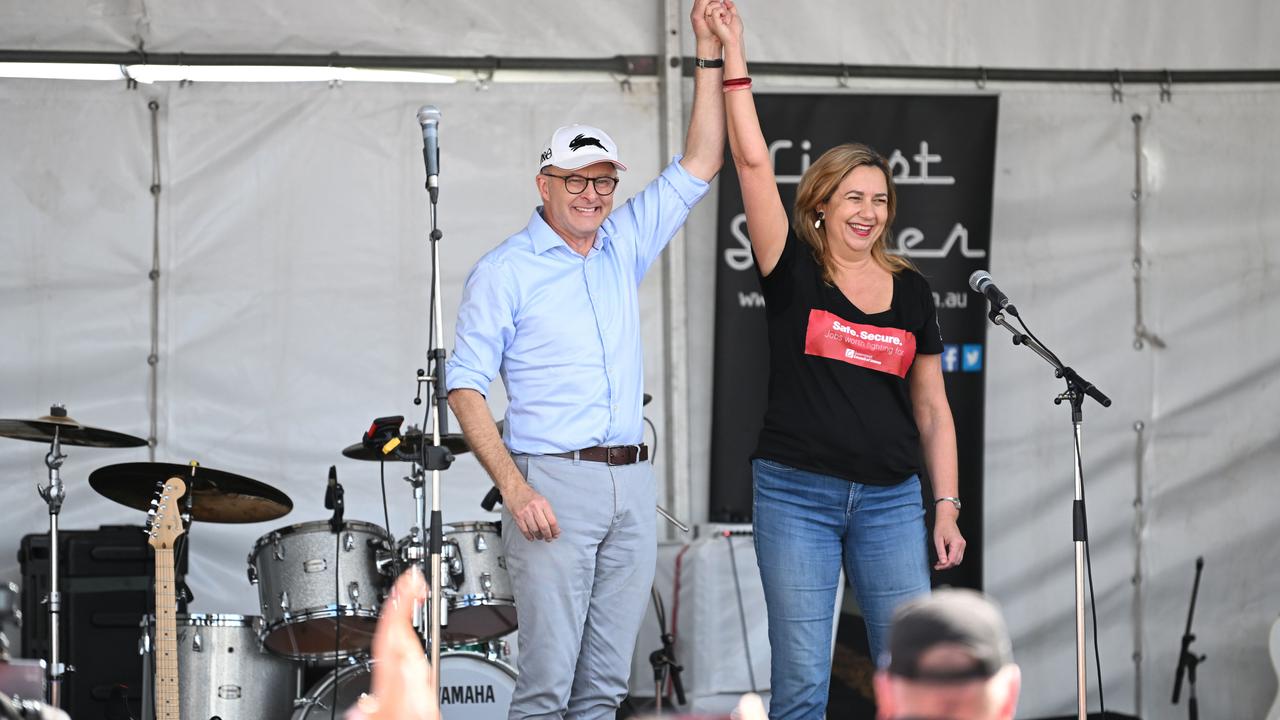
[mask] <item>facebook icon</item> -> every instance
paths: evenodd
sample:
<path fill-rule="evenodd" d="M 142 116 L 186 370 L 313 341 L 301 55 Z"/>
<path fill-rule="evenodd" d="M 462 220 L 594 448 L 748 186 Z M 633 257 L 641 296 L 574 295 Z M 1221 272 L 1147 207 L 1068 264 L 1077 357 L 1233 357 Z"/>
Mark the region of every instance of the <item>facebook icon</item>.
<path fill-rule="evenodd" d="M 959 369 L 960 353 L 960 349 L 958 345 L 954 344 L 944 344 L 944 349 L 941 357 L 942 367 L 943 371 L 947 373 L 955 372 Z"/>

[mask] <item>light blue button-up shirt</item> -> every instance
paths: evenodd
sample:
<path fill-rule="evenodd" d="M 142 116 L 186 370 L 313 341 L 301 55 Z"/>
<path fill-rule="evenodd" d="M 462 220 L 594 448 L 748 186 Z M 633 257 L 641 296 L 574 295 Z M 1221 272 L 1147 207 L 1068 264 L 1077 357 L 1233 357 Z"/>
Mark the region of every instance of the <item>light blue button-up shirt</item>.
<path fill-rule="evenodd" d="M 602 445 L 638 444 L 643 440 L 643 373 L 638 286 L 649 267 L 684 222 L 691 207 L 706 194 L 709 184 L 687 173 L 676 157 L 661 175 L 607 217 L 586 257 L 572 250 L 544 220 L 538 207 L 525 228 L 482 257 L 467 279 L 457 321 L 454 352 L 447 362 L 447 389 L 470 388 L 487 396 L 490 385 L 500 372 L 510 402 L 505 416 L 504 441 L 513 453 L 546 454 Z"/>

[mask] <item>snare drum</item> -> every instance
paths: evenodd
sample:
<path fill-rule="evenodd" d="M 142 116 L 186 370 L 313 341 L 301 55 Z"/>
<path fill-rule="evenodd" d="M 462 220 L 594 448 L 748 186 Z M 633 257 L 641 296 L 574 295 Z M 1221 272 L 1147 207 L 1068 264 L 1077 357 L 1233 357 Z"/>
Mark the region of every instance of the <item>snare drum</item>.
<path fill-rule="evenodd" d="M 451 644 L 491 640 L 511 632 L 517 628 L 517 615 L 511 582 L 508 574 L 499 526 L 491 522 L 462 522 L 447 525 L 443 537 L 454 550 L 447 563 L 448 573 L 446 595 L 448 610 L 448 623 L 442 630 L 442 640 Z"/>
<path fill-rule="evenodd" d="M 333 534 L 328 521 L 315 521 L 288 526 L 259 537 L 248 558 L 250 582 L 257 585 L 263 620 L 261 640 L 268 650 L 290 658 L 333 659 L 367 649 L 371 644 L 382 596 L 388 589 L 388 578 L 379 570 L 379 555 L 385 560 L 391 553 L 391 539 L 381 527 L 361 521 L 345 521 L 341 533 Z"/>
<path fill-rule="evenodd" d="M 296 677 L 294 663 L 264 652 L 259 645 L 257 627 L 259 618 L 224 614 L 179 614 L 177 620 L 178 682 L 180 717 L 186 719 L 220 718 L 242 720 L 277 720 L 288 716 L 294 706 Z M 144 642 L 146 665 L 144 676 L 150 683 L 154 666 L 152 642 Z M 146 693 L 145 707 L 152 707 L 152 684 Z M 154 636 L 154 621 L 149 619 L 148 640 Z"/>
<path fill-rule="evenodd" d="M 440 693 L 441 715 L 452 720 L 506 720 L 515 684 L 516 673 L 509 665 L 480 653 L 449 651 L 441 654 Z M 342 717 L 344 712 L 357 701 L 361 693 L 370 691 L 372 666 L 375 660 L 347 665 L 329 674 L 310 689 L 293 714 L 292 720 L 328 720 L 336 692 L 337 717 Z"/>

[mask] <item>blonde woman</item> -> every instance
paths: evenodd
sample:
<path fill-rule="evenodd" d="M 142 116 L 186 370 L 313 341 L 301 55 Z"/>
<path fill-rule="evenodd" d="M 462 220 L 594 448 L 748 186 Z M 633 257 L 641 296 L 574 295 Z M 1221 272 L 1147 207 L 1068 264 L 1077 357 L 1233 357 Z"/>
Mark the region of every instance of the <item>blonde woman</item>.
<path fill-rule="evenodd" d="M 905 600 L 930 593 L 930 581 L 919 473 L 927 469 L 938 502 L 933 539 L 939 570 L 957 566 L 963 558 L 965 542 L 956 524 L 959 510 L 955 431 L 941 373 L 942 344 L 929 283 L 905 259 L 886 252 L 886 244 L 896 209 L 896 194 L 887 162 L 866 145 L 848 144 L 831 149 L 814 162 L 800 181 L 790 227 L 755 109 L 743 46 L 741 19 L 733 0 L 714 0 L 707 7 L 708 22 L 724 48 L 724 96 L 731 151 L 740 182 L 753 254 L 766 302 L 770 367 L 768 406 L 753 462 L 755 543 L 767 607 L 772 655 L 771 718 L 821 718 L 825 711 L 830 673 L 830 637 L 839 572 L 843 566 L 864 616 L 873 660 L 881 654 L 894 609 Z"/>

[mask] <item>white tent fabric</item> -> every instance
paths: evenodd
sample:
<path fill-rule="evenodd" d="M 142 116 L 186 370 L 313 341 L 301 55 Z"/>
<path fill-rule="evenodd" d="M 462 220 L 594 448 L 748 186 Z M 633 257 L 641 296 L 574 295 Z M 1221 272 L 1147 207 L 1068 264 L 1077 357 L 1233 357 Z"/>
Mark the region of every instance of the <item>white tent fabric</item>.
<path fill-rule="evenodd" d="M 408 3 L 391 0 L 327 0 L 261 3 L 250 0 L 148 2 L 141 0 L 106 3 L 90 0 L 0 1 L 0 49 L 130 51 L 141 45 L 149 52 L 222 53 L 384 54 L 475 57 L 598 57 L 658 53 L 663 3 L 613 1 L 584 4 L 557 1 L 455 3 L 442 0 Z M 1126 3 L 1092 0 L 1068 4 L 1029 3 L 1018 0 L 916 0 L 904 3 L 782 3 L 749 1 L 742 4 L 750 23 L 748 40 L 753 59 L 781 62 L 1100 69 L 1275 68 L 1280 62 L 1280 50 L 1270 38 L 1280 22 L 1280 6 L 1263 0 L 1233 4 L 1229 12 L 1219 5 L 1187 1 Z"/>
<path fill-rule="evenodd" d="M 255 612 L 256 599 L 244 576 L 244 558 L 256 536 L 283 525 L 320 518 L 325 469 L 335 463 L 348 490 L 348 517 L 381 523 L 377 467 L 338 456 L 376 414 L 413 414 L 413 374 L 426 350 L 426 206 L 414 109 L 426 101 L 442 107 L 442 207 L 446 339 L 467 268 L 488 248 L 524 224 L 536 199 L 530 176 L 543 139 L 557 124 L 580 118 L 609 128 L 631 164 L 623 195 L 660 170 L 657 84 L 536 84 L 476 86 L 156 86 L 130 91 L 117 84 L 0 80 L 0 384 L 0 417 L 34 417 L 59 400 L 86 423 L 146 436 L 152 217 L 149 99 L 160 102 L 161 242 L 160 461 L 192 460 L 273 483 L 293 496 L 297 509 L 278 523 L 195 528 L 191 571 L 198 612 Z M 1177 86 L 1166 103 L 1155 88 L 1126 86 L 1120 103 L 1107 87 L 1002 85 L 990 271 L 1044 341 L 1116 400 L 1112 408 L 1085 407 L 1084 456 L 1107 707 L 1153 718 L 1184 711 L 1166 704 L 1197 555 L 1207 560 L 1196 617 L 1201 705 L 1210 717 L 1259 717 L 1275 695 L 1264 632 L 1280 612 L 1280 577 L 1265 559 L 1274 528 L 1270 488 L 1280 456 L 1280 279 L 1277 275 L 1280 210 L 1271 198 L 1280 92 L 1273 86 Z M 933 1 L 906 5 L 793 7 L 752 4 L 752 58 L 776 61 L 1096 68 L 1265 68 L 1280 65 L 1280 51 L 1268 38 L 1280 9 L 1263 1 L 1222 8 L 1183 3 L 1051 5 Z M 658 8 L 639 4 L 484 6 L 415 6 L 310 4 L 294 11 L 245 5 L 1 1 L 0 48 L 126 50 L 144 42 L 156 52 L 316 52 L 585 57 L 657 52 Z M 988 358 L 985 583 L 1006 610 L 1024 673 L 1023 718 L 1070 712 L 1075 698 L 1070 524 L 1071 444 L 1069 413 L 1049 402 L 1060 387 L 1047 365 L 993 329 Z M 685 244 L 688 330 L 692 521 L 706 520 L 714 252 L 714 192 L 691 215 Z M 0 549 L 46 527 L 45 509 L 32 485 L 45 477 L 39 445 L 0 441 Z M 97 497 L 84 480 L 97 466 L 147 459 L 146 450 L 69 450 L 64 528 L 139 522 L 142 516 Z M 1143 117 L 1143 303 L 1146 324 L 1168 347 L 1134 350 L 1134 114 Z M 656 266 L 644 286 L 646 385 L 658 399 L 648 412 L 663 432 L 661 268 Z M 487 519 L 476 505 L 488 482 L 466 455 L 445 476 L 447 520 Z M 393 530 L 402 535 L 413 519 L 407 489 L 396 466 L 387 472 Z M 834 90 L 832 81 L 757 78 L 758 91 Z M 971 92 L 971 85 L 868 82 L 854 88 Z M 0 578 L 18 578 L 13 554 L 0 555 Z"/>
<path fill-rule="evenodd" d="M 149 99 L 160 101 L 162 134 L 161 411 L 157 460 L 182 463 L 190 460 L 271 483 L 292 496 L 296 510 L 278 523 L 195 527 L 190 575 L 199 611 L 253 613 L 258 601 L 245 580 L 245 558 L 256 536 L 283 525 L 326 517 L 322 501 L 327 465 L 337 464 L 347 491 L 347 517 L 382 523 L 378 466 L 340 457 L 376 415 L 404 414 L 420 424 L 423 410 L 414 406 L 415 368 L 425 365 L 430 267 L 419 131 L 414 116 L 422 88 L 395 86 L 187 86 L 130 91 L 115 86 L 0 82 L 0 124 L 7 128 L 2 156 L 13 159 L 0 208 L 3 218 L 3 395 L 5 417 L 40 415 L 50 401 L 65 401 L 74 418 L 145 437 L 151 235 Z M 578 88 L 555 84 L 477 92 L 468 86 L 432 90 L 432 100 L 445 108 L 440 222 L 447 345 L 452 347 L 452 320 L 465 274 L 482 253 L 525 224 L 538 198 L 532 182 L 544 137 L 558 124 L 588 119 L 611 128 L 631 169 L 621 188 L 632 191 L 661 169 L 653 144 L 656 95 L 653 83 L 583 95 Z M 0 522 L 7 543 L 45 529 L 47 517 L 30 484 L 45 474 L 39 445 L 8 442 L 0 451 L 6 494 Z M 72 450 L 64 472 L 69 489 L 62 527 L 83 528 L 106 522 L 140 522 L 142 517 L 96 496 L 83 480 L 100 465 L 146 459 L 146 450 Z M 477 506 L 490 483 L 468 454 L 443 476 L 445 521 L 492 519 Z M 660 319 L 656 276 L 642 288 L 649 391 L 662 397 Z M 387 469 L 393 532 L 403 536 L 414 520 L 410 492 L 398 464 Z M 506 408 L 499 383 L 490 398 L 496 417 Z M 11 554 L 0 566 L 0 576 L 17 577 Z M 47 137 L 57 148 L 43 153 L 33 137 Z"/>

